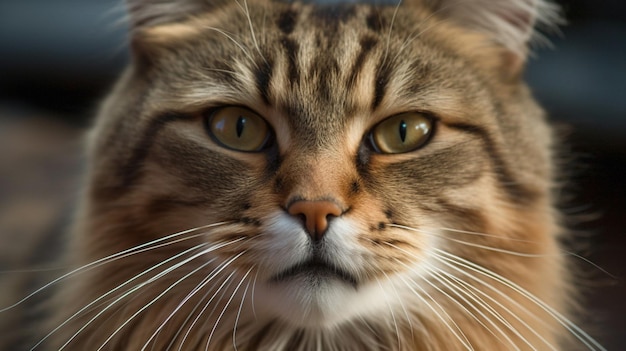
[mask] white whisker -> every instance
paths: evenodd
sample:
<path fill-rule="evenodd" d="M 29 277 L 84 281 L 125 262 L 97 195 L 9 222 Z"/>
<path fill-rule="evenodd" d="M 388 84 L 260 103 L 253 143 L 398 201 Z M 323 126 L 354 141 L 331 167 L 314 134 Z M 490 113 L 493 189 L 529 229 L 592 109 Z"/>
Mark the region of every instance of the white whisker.
<path fill-rule="evenodd" d="M 467 287 L 482 295 L 510 314 L 515 319 L 552 349 L 556 348 L 526 322 L 520 318 L 517 314 L 510 311 L 511 310 L 492 297 L 475 287 L 447 272 L 445 270 L 439 269 L 431 265 L 426 266 L 430 270 L 435 269 Z M 472 279 L 477 281 L 496 293 L 511 303 L 516 307 L 541 323 L 545 326 L 549 326 L 545 322 L 536 316 L 527 309 L 495 287 L 460 269 L 441 259 L 437 253 L 432 252 L 433 257 L 437 259 L 444 264 L 449 267 L 456 270 Z M 494 310 L 488 304 L 484 303 L 484 307 L 492 313 L 496 315 L 499 320 L 519 337 L 526 342 L 526 340 L 498 313 Z M 408 254 L 417 259 L 420 257 L 392 244 L 388 244 L 396 249 Z M 462 291 L 470 293 L 465 289 L 461 289 Z M 475 295 L 480 301 L 485 301 Z"/>
<path fill-rule="evenodd" d="M 208 351 L 209 349 L 210 343 L 216 329 L 226 311 L 236 294 L 238 290 L 241 286 L 249 274 L 252 269 L 249 269 L 244 276 L 235 288 L 233 292 L 228 300 L 225 305 L 217 319 L 210 333 L 209 337 L 207 341 L 205 350 Z"/>
<path fill-rule="evenodd" d="M 146 342 L 141 350 L 144 351 L 148 345 L 156 336 L 162 329 L 165 325 L 188 301 L 200 291 L 218 274 L 227 266 L 225 265 L 218 270 L 219 266 L 199 283 L 199 284 L 194 287 L 190 293 L 185 296 L 177 306 L 168 316 Z M 216 259 L 213 259 L 208 262 L 212 262 Z"/>
<path fill-rule="evenodd" d="M 591 350 L 605 350 L 598 342 L 563 315 L 517 284 L 510 280 L 498 274 L 479 265 L 467 260 L 442 250 L 434 248 L 434 250 L 442 255 L 441 258 L 462 266 L 470 270 L 495 280 L 506 286 L 532 302 L 550 315 L 560 324 L 564 327 L 575 337 Z"/>
<path fill-rule="evenodd" d="M 63 349 L 84 330 L 104 313 L 120 301 L 131 295 L 145 286 L 152 283 L 175 270 L 198 258 L 207 254 L 214 250 L 214 248 L 210 247 L 180 262 L 149 279 L 149 280 L 138 285 L 129 290 L 116 299 L 106 307 L 101 310 L 68 339 L 66 343 L 59 349 L 59 351 Z M 212 259 L 181 278 L 165 290 L 149 303 L 138 311 L 113 333 L 101 347 L 104 347 L 108 341 L 122 329 L 126 325 L 139 314 L 159 299 L 181 282 L 196 272 L 212 263 Z"/>
<path fill-rule="evenodd" d="M 394 312 L 393 313 L 393 308 L 390 303 L 388 298 L 385 295 L 385 300 L 387 303 L 388 308 L 391 315 L 392 321 L 395 329 L 397 340 L 397 344 L 399 349 L 400 348 L 401 342 L 401 336 L 397 321 L 396 320 Z M 379 279 L 375 279 L 380 288 L 384 295 L 384 289 Z"/>
<path fill-rule="evenodd" d="M 111 339 L 129 323 L 135 318 L 142 312 L 164 296 L 176 286 L 185 280 L 192 275 L 203 269 L 211 264 L 213 260 L 210 260 L 196 268 L 190 272 L 181 277 L 140 309 L 132 315 L 113 332 L 103 343 L 97 350 L 98 351 L 102 350 Z M 231 263 L 240 256 L 245 253 L 245 250 L 231 259 L 230 262 Z M 201 253 L 206 255 L 209 251 Z"/>
<path fill-rule="evenodd" d="M 203 28 L 210 30 L 215 31 L 223 35 L 238 47 L 244 54 L 251 63 L 255 66 L 256 66 L 256 62 L 254 61 L 253 57 L 250 53 L 243 45 L 233 38 L 231 34 L 227 33 L 223 30 L 215 27 L 206 26 Z"/>
<path fill-rule="evenodd" d="M 391 36 L 393 29 L 394 24 L 397 16 L 397 14 L 401 6 L 403 0 L 398 0 L 397 4 L 396 4 L 392 18 L 390 22 L 389 29 L 388 29 L 386 45 L 385 55 L 381 64 L 379 66 L 384 67 L 387 62 L 387 60 L 389 53 L 391 42 Z"/>
<path fill-rule="evenodd" d="M 133 314 L 124 322 L 110 334 L 110 335 L 100 346 L 97 350 L 98 351 L 102 350 L 108 343 L 116 335 L 127 325 L 133 320 L 140 314 L 179 284 L 183 281 L 199 271 L 212 263 L 211 261 L 208 261 L 183 276 L 176 281 L 145 305 Z M 92 323 L 98 317 L 106 310 L 114 304 L 111 304 L 104 309 L 88 322 L 85 327 Z M 80 332 L 84 329 L 82 328 L 60 348 L 60 350 L 64 349 Z M 125 297 L 128 295 L 124 294 L 120 299 Z"/>
<path fill-rule="evenodd" d="M 512 312 L 509 308 L 505 306 L 495 298 L 459 278 L 444 270 L 435 268 L 442 274 L 446 275 L 451 279 L 455 280 L 459 284 L 461 284 L 467 288 L 472 290 L 476 293 L 481 295 L 505 311 L 545 344 L 552 349 L 556 351 L 556 347 L 547 340 L 533 328 L 516 313 Z M 523 306 L 500 290 L 478 278 L 447 262 L 441 262 L 444 264 L 478 282 L 500 296 L 513 305 L 518 309 L 537 321 L 548 329 L 553 329 L 548 324 Z M 516 330 L 512 328 L 508 322 L 505 323 L 514 333 Z M 472 294 L 482 301 L 482 299 L 474 294 Z M 501 315 L 494 310 L 493 313 Z M 463 290 L 465 291 L 469 293 L 469 290 Z M 486 306 L 490 306 L 487 303 Z"/>
<path fill-rule="evenodd" d="M 391 285 L 392 288 L 396 297 L 396 301 L 398 301 L 402 309 L 407 321 L 407 323 L 411 333 L 411 337 L 413 338 L 414 334 L 413 326 L 408 312 L 402 298 L 400 297 L 398 292 L 395 286 Z M 386 274 L 383 270 L 379 270 L 386 278 L 389 282 L 391 280 L 387 273 Z M 383 246 L 380 244 L 375 242 L 374 240 L 368 239 L 371 243 L 378 246 Z M 399 346 L 397 347 L 400 347 L 400 343 L 398 344 Z M 380 281 L 379 284 L 380 286 Z M 382 285 L 381 288 L 382 290 Z"/>
<path fill-rule="evenodd" d="M 457 239 L 447 237 L 437 233 L 427 231 L 393 223 L 388 225 L 390 226 L 415 232 L 440 238 L 465 245 L 473 247 L 487 250 L 502 253 L 508 254 L 516 256 L 534 258 L 550 256 L 543 254 L 534 254 L 518 252 L 489 246 L 473 243 Z"/>
<path fill-rule="evenodd" d="M 16 307 L 30 299 L 44 290 L 64 280 L 73 275 L 87 271 L 114 260 L 136 254 L 142 252 L 151 245 L 169 240 L 173 238 L 187 234 L 196 231 L 226 224 L 230 222 L 220 222 L 186 230 L 160 238 L 119 252 L 99 259 L 90 263 L 77 268 L 55 279 L 36 290 L 12 305 L 4 308 L 0 309 L 0 313 L 4 312 Z M 166 246 L 170 244 L 162 244 Z"/>
<path fill-rule="evenodd" d="M 250 15 L 250 12 L 248 6 L 247 0 L 243 0 L 243 7 L 241 4 L 238 0 L 234 0 L 243 10 L 246 16 L 250 31 L 254 46 L 261 57 L 264 60 L 265 64 L 269 66 L 269 64 L 262 53 L 258 42 L 256 36 Z"/>
<path fill-rule="evenodd" d="M 514 238 L 504 238 L 498 235 L 457 229 L 443 227 L 439 227 L 439 229 L 446 231 L 479 236 L 494 238 L 500 240 L 504 239 L 509 241 L 525 243 L 537 243 L 536 241 L 526 240 Z M 604 269 L 590 260 L 580 255 L 573 252 L 561 249 L 560 252 L 566 255 L 574 257 L 588 264 L 601 272 L 605 274 L 613 279 L 618 279 L 617 277 Z M 544 256 L 549 256 L 548 254 Z"/>
<path fill-rule="evenodd" d="M 256 321 L 258 318 L 256 313 L 255 302 L 255 290 L 259 272 L 259 270 L 256 271 L 255 277 L 253 281 L 252 289 L 251 294 L 251 305 L 252 313 Z"/>
<path fill-rule="evenodd" d="M 119 290 L 133 281 L 164 265 L 185 255 L 186 254 L 199 249 L 206 246 L 206 244 L 200 244 L 182 252 L 168 259 L 163 261 L 156 265 L 136 275 L 130 279 L 101 295 L 97 298 L 88 304 L 84 306 L 60 324 L 45 336 L 36 344 L 31 348 L 33 349 L 37 348 L 37 347 L 64 326 L 68 323 L 91 307 L 96 304 L 103 299 L 108 296 Z M 130 291 L 129 289 L 127 293 Z"/>
<path fill-rule="evenodd" d="M 472 346 L 467 337 L 442 306 L 429 294 L 422 287 L 417 284 L 411 284 L 404 279 L 404 277 L 400 276 L 399 277 L 403 282 L 428 308 L 432 310 L 434 314 L 438 317 L 440 321 L 444 323 L 448 329 L 461 344 L 468 350 L 474 350 L 473 346 Z M 446 318 L 430 304 L 422 294 L 429 298 L 439 309 L 447 318 Z M 421 293 L 415 290 L 414 287 L 419 288 Z M 449 322 L 453 324 L 451 326 Z"/>
<path fill-rule="evenodd" d="M 482 320 L 472 312 L 467 309 L 464 305 L 441 289 L 434 284 L 425 279 L 427 283 L 454 302 L 476 321 L 486 330 L 505 346 L 506 344 L 495 332 L 484 323 L 483 320 L 487 321 L 497 332 L 505 338 L 508 343 L 516 350 L 520 350 L 505 332 L 490 318 L 475 305 L 476 304 L 485 309 L 493 316 L 521 339 L 525 341 L 528 346 L 534 348 L 529 342 L 498 313 L 485 302 L 477 296 L 470 294 L 464 289 L 457 284 L 441 276 L 441 274 L 431 267 L 426 268 L 433 278 L 445 287 L 450 288 L 459 299 L 466 304 L 472 307 L 472 309 L 482 317 Z M 475 302 L 470 301 L 462 295 L 466 296 Z"/>
<path fill-rule="evenodd" d="M 241 301 L 235 320 L 233 328 L 233 333 L 232 337 L 233 345 L 234 350 L 237 351 L 236 333 L 239 322 L 240 317 L 247 292 L 250 285 L 250 281 L 249 280 L 244 290 Z M 242 280 L 243 281 L 248 274 L 255 268 L 253 266 L 246 274 Z"/>
<path fill-rule="evenodd" d="M 395 301 L 398 301 L 402 309 L 407 321 L 408 326 L 411 332 L 411 337 L 415 336 L 414 335 L 413 326 L 408 312 L 402 298 L 400 297 L 398 292 L 395 286 L 392 285 L 393 290 L 397 300 Z M 388 281 L 389 280 L 390 280 L 389 276 L 383 271 L 382 273 L 384 274 Z"/>
<path fill-rule="evenodd" d="M 218 294 L 224 289 L 221 296 L 218 300 L 220 302 L 226 291 L 232 282 L 231 279 L 237 272 L 233 271 L 226 277 L 220 285 L 215 291 L 209 290 L 197 304 L 200 305 L 212 291 L 213 294 L 209 300 L 205 303 L 203 307 L 194 319 L 187 330 L 180 343 L 177 351 L 182 351 L 183 346 L 196 324 Z M 216 307 L 214 305 L 214 309 L 209 316 L 211 316 Z"/>
<path fill-rule="evenodd" d="M 466 313 L 480 324 L 493 335 L 499 340 L 500 340 L 491 329 L 490 329 L 478 318 L 463 305 L 440 288 L 435 285 L 427 279 L 424 279 L 425 282 L 452 301 L 462 308 Z M 499 330 L 502 335 L 517 349 L 518 349 L 506 334 L 496 326 L 493 323 L 490 319 L 483 314 L 480 310 L 456 293 L 457 297 L 458 296 L 471 306 L 495 327 Z M 429 264 L 426 268 L 430 275 L 441 283 L 445 286 L 453 288 L 454 291 L 454 284 L 447 284 L 432 274 L 435 273 Z M 395 245 L 388 243 L 388 245 L 409 254 L 414 257 L 416 256 L 400 248 Z M 399 260 L 396 260 L 398 263 L 411 271 L 414 269 Z M 413 283 L 417 285 L 417 282 L 413 282 Z M 504 320 L 501 321 L 506 324 Z"/>

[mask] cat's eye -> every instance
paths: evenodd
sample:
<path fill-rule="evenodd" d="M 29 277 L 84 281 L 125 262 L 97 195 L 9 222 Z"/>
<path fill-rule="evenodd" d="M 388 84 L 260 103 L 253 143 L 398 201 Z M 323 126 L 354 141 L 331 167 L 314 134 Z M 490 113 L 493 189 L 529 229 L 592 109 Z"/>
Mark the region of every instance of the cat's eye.
<path fill-rule="evenodd" d="M 250 152 L 254 152 L 261 151 L 267 145 L 271 135 L 271 131 L 266 121 L 256 113 L 248 109 L 234 106 L 220 108 L 213 111 L 206 120 L 207 129 L 210 134 L 218 143 L 227 148 L 239 151 Z"/>
<path fill-rule="evenodd" d="M 370 135 L 370 140 L 376 152 L 387 154 L 394 154 L 410 152 L 419 148 L 429 141 L 433 130 L 433 120 L 430 116 L 416 112 L 409 112 L 396 115 L 386 119 L 374 127 Z"/>

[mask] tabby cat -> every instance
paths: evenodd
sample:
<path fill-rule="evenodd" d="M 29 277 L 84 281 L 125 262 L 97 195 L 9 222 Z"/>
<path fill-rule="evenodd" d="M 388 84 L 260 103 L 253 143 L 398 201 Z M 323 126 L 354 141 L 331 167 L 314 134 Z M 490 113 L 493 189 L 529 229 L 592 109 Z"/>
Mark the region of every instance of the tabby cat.
<path fill-rule="evenodd" d="M 37 350 L 597 350 L 603 347 L 574 324 L 575 284 L 560 242 L 564 233 L 554 203 L 555 174 L 552 132 L 522 78 L 530 41 L 539 26 L 549 27 L 559 22 L 558 7 L 543 0 L 409 0 L 396 4 L 327 4 L 287 3 L 268 0 L 129 0 L 132 62 L 103 105 L 89 137 L 86 185 L 66 259 L 75 269 L 42 289 L 57 288 L 53 317 L 33 346 Z"/>

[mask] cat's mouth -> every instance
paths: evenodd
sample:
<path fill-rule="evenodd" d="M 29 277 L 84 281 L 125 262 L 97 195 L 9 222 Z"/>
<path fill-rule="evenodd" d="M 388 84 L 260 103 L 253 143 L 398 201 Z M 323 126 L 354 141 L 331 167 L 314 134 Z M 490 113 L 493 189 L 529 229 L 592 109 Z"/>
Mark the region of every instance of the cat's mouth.
<path fill-rule="evenodd" d="M 309 278 L 316 281 L 321 281 L 331 279 L 338 279 L 350 285 L 356 289 L 358 285 L 357 279 L 349 273 L 334 265 L 328 263 L 316 257 L 309 260 L 299 263 L 272 277 L 270 281 L 275 283 L 287 281 L 301 277 L 306 279 Z"/>

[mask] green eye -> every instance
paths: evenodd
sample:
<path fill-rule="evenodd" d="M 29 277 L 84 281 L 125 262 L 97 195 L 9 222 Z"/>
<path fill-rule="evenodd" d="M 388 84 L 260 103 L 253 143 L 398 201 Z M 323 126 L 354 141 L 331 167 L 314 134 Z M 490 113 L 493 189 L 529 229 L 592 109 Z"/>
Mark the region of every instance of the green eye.
<path fill-rule="evenodd" d="M 410 152 L 417 149 L 425 144 L 430 138 L 433 128 L 433 120 L 429 116 L 415 112 L 408 112 L 388 118 L 375 126 L 371 133 L 371 141 L 376 151 L 385 154 L 394 154 Z"/>
<path fill-rule="evenodd" d="M 207 120 L 207 128 L 209 133 L 218 143 L 227 148 L 239 151 L 250 152 L 256 152 L 261 150 L 267 145 L 271 134 L 270 129 L 266 121 L 257 114 L 245 108 L 239 107 L 226 107 L 215 110 L 211 113 Z"/>

